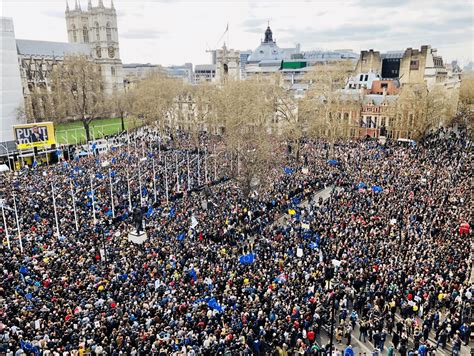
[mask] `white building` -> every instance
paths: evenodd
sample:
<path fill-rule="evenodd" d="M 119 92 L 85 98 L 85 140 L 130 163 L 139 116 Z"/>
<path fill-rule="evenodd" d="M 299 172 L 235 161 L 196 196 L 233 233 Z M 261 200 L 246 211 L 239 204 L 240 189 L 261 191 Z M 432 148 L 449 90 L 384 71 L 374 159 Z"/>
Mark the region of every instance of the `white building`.
<path fill-rule="evenodd" d="M 138 63 L 131 63 L 129 64 L 123 64 L 124 89 L 127 90 L 134 86 L 137 82 L 146 78 L 152 74 L 160 72 L 165 74 L 165 71 L 162 66 L 148 63 L 144 64 Z"/>
<path fill-rule="evenodd" d="M 280 70 L 282 61 L 291 59 L 295 55 L 300 53 L 300 45 L 298 44 L 293 48 L 281 48 L 276 44 L 276 40 L 274 40 L 272 32 L 269 26 L 266 28 L 264 40 L 260 44 L 247 58 L 247 63 L 245 66 L 245 77 L 250 77 L 259 74 L 270 74 Z"/>
<path fill-rule="evenodd" d="M 163 67 L 165 71 L 169 76 L 183 80 L 183 82 L 191 84 L 192 83 L 194 79 L 193 70 L 193 64 L 191 63 L 186 63 L 183 65 L 173 65 L 165 67 Z"/>
<path fill-rule="evenodd" d="M 17 114 L 18 110 L 23 104 L 23 93 L 19 66 L 18 63 L 17 46 L 14 31 L 13 20 L 10 18 L 0 17 L 1 27 L 0 51 L 1 61 L 0 71 L 2 75 L 0 97 L 0 142 L 10 141 L 14 140 L 14 137 L 12 125 L 21 123 L 17 119 Z"/>
<path fill-rule="evenodd" d="M 347 84 L 346 85 L 346 89 L 362 89 L 362 88 L 370 90 L 372 89 L 372 85 L 373 81 L 380 80 L 381 78 L 379 74 L 372 72 L 368 72 L 366 73 L 359 73 L 353 77 L 350 77 Z"/>
<path fill-rule="evenodd" d="M 212 82 L 214 80 L 216 72 L 216 65 L 212 64 L 202 64 L 200 65 L 195 65 L 194 74 L 194 83 L 197 84 L 208 82 Z"/>

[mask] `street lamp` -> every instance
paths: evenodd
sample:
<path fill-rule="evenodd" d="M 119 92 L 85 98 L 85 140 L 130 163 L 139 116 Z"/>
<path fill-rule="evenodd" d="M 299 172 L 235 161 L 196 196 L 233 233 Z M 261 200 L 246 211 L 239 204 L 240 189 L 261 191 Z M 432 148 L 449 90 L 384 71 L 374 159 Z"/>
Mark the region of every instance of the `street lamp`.
<path fill-rule="evenodd" d="M 330 336 L 329 351 L 329 355 L 333 354 L 332 353 L 333 345 L 334 332 L 335 318 L 335 306 L 336 294 L 335 287 L 333 287 L 333 282 L 337 282 L 337 278 L 335 281 L 335 277 L 337 270 L 341 263 L 341 261 L 334 259 L 330 262 L 332 263 L 332 268 L 330 273 L 330 277 L 328 289 L 332 287 L 333 290 L 331 298 L 332 298 L 331 303 L 331 317 Z"/>

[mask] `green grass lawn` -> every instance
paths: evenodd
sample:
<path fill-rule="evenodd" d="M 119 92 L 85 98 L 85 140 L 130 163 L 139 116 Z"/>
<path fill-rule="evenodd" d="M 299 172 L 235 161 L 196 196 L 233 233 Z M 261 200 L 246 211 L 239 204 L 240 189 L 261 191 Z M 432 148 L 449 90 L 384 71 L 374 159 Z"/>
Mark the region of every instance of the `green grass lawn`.
<path fill-rule="evenodd" d="M 60 144 L 68 144 L 82 143 L 86 141 L 86 134 L 81 121 L 76 121 L 72 122 L 62 123 L 55 125 L 56 141 Z M 121 132 L 121 118 L 108 118 L 106 119 L 93 120 L 90 125 L 90 133 L 91 139 L 97 139 L 107 135 L 113 135 Z M 141 125 L 141 123 L 139 119 L 125 118 L 125 129 L 132 129 Z"/>

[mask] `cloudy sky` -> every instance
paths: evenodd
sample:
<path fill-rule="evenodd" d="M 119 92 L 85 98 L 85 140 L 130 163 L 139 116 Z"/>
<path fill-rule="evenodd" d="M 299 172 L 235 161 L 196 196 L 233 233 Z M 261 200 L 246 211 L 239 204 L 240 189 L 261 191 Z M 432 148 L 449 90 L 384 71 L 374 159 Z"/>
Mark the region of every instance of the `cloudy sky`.
<path fill-rule="evenodd" d="M 113 0 L 117 10 L 121 58 L 123 62 L 156 63 L 166 65 L 190 62 L 194 64 L 209 63 L 210 57 L 205 50 L 221 46 L 224 39 L 233 48 L 244 50 L 257 48 L 269 20 L 276 41 L 282 47 L 290 47 L 299 42 L 303 50 L 350 48 L 357 52 L 371 48 L 382 51 L 404 49 L 408 47 L 418 48 L 423 44 L 430 44 L 438 50 L 445 60 L 457 59 L 463 63 L 473 59 L 474 2 L 467 0 L 286 0 L 263 1 L 227 0 L 190 1 L 172 0 Z M 64 13 L 66 0 L 2 0 L 2 16 L 13 17 L 17 38 L 57 41 L 67 41 Z M 81 0 L 82 9 L 87 9 L 87 0 Z M 229 23 L 229 32 L 219 41 L 225 30 Z M 106 7 L 110 6 L 110 0 L 103 0 Z M 74 0 L 69 0 L 70 7 L 74 6 Z M 94 7 L 99 0 L 92 0 Z"/>

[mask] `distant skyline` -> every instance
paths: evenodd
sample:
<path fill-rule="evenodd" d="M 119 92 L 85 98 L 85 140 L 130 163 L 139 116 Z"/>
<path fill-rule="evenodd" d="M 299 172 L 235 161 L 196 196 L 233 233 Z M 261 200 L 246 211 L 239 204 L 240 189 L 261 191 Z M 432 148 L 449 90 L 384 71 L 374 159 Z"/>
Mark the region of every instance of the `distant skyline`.
<path fill-rule="evenodd" d="M 408 47 L 417 48 L 425 44 L 431 44 L 446 61 L 459 60 L 463 65 L 473 59 L 474 7 L 473 2 L 468 0 L 398 0 L 266 1 L 223 0 L 193 1 L 169 0 L 113 0 L 117 11 L 120 48 L 120 55 L 123 63 L 149 63 L 167 65 L 191 62 L 195 65 L 210 63 L 210 55 L 206 50 L 221 47 L 224 40 L 228 47 L 241 50 L 255 49 L 263 38 L 268 21 L 279 47 L 292 47 L 299 42 L 303 51 L 318 49 L 351 49 L 357 53 L 364 49 L 385 50 L 403 50 Z M 2 0 L 2 16 L 13 17 L 16 39 L 24 39 L 67 42 L 65 15 L 66 0 Z M 87 9 L 87 0 L 80 0 L 82 9 Z M 230 31 L 218 42 L 225 31 L 228 23 Z M 69 0 L 70 9 L 74 8 L 75 0 Z M 110 8 L 110 0 L 103 0 L 105 6 Z M 92 0 L 93 6 L 97 6 L 98 0 Z"/>

